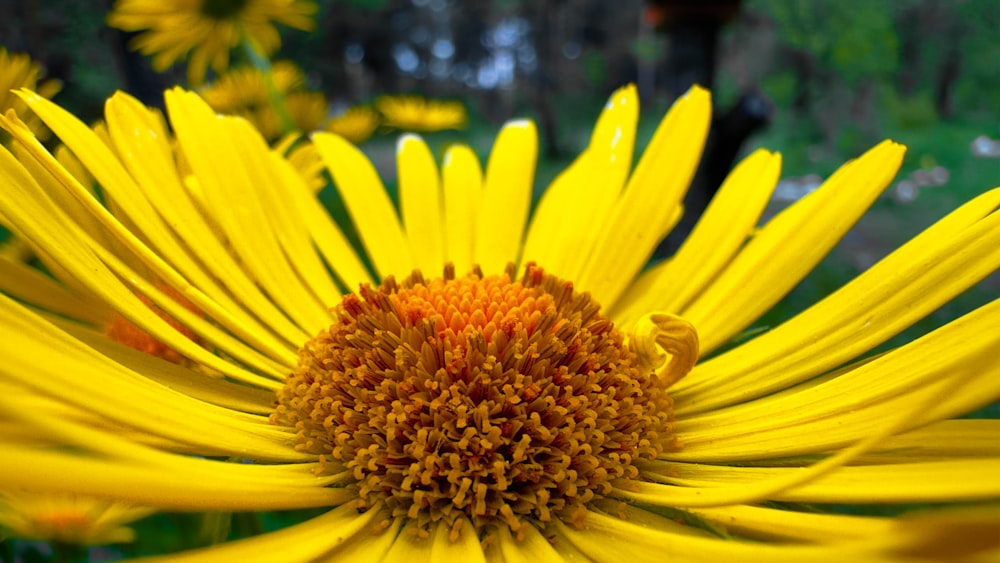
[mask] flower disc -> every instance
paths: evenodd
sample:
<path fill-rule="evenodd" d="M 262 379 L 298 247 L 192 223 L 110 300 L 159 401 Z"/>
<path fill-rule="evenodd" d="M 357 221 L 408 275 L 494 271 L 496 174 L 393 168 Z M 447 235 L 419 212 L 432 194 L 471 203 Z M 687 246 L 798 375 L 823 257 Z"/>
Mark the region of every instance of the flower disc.
<path fill-rule="evenodd" d="M 638 478 L 637 464 L 656 457 L 671 439 L 672 403 L 651 369 L 642 362 L 588 294 L 575 293 L 572 284 L 546 274 L 538 267 L 529 264 L 523 277 L 515 282 L 513 266 L 503 275 L 485 277 L 478 270 L 458 280 L 449 268 L 443 278 L 426 281 L 418 272 L 400 284 L 388 277 L 377 290 L 363 285 L 359 293 L 347 295 L 335 310 L 338 320 L 300 349 L 298 368 L 278 395 L 273 421 L 295 427 L 300 448 L 323 456 L 352 473 L 361 509 L 382 502 L 396 516 L 408 516 L 423 525 L 467 515 L 477 527 L 500 522 L 516 532 L 526 521 L 542 527 L 554 517 L 573 522 L 584 516 L 587 503 L 610 492 L 614 481 Z"/>

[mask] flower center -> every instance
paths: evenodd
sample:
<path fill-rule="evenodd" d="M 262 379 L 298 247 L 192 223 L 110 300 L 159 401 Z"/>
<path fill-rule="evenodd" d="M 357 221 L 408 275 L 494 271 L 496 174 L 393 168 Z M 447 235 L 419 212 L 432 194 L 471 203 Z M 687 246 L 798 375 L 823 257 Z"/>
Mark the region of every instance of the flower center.
<path fill-rule="evenodd" d="M 244 10 L 250 0 L 205 0 L 202 4 L 200 11 L 204 15 L 209 18 L 217 20 L 226 20 L 233 19 Z"/>
<path fill-rule="evenodd" d="M 94 519 L 91 514 L 69 511 L 55 511 L 35 515 L 33 523 L 33 530 L 40 538 L 63 539 L 71 541 L 85 537 L 94 528 Z"/>
<path fill-rule="evenodd" d="M 575 293 L 572 285 L 529 263 L 523 277 L 515 282 L 513 265 L 502 275 L 484 277 L 479 269 L 459 280 L 448 267 L 442 279 L 426 280 L 418 273 L 398 284 L 390 277 L 377 289 L 362 285 L 359 294 L 348 294 L 335 309 L 337 321 L 301 348 L 298 367 L 277 395 L 277 406 L 271 421 L 296 428 L 298 448 L 338 461 L 329 471 L 350 471 L 362 509 L 382 502 L 396 517 L 409 517 L 422 526 L 441 521 L 454 525 L 463 514 L 479 529 L 492 524 L 506 525 L 516 533 L 526 522 L 541 527 L 554 518 L 578 523 L 588 503 L 609 493 L 618 481 L 639 478 L 638 464 L 656 457 L 671 440 L 672 403 L 660 381 L 630 347 L 588 294 Z"/>

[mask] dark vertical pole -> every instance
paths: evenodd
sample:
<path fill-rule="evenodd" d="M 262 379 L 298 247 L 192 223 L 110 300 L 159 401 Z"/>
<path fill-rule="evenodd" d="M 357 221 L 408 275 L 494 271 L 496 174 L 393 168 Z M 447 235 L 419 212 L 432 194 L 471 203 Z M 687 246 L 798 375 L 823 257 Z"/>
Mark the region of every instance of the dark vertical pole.
<path fill-rule="evenodd" d="M 740 0 L 649 0 L 646 17 L 664 37 L 668 45 L 668 54 L 665 62 L 662 85 L 670 97 L 677 97 L 696 83 L 710 89 L 714 83 L 720 30 L 739 13 Z M 680 223 L 656 251 L 655 258 L 667 257 L 676 251 L 702 214 L 735 162 L 744 141 L 754 132 L 765 126 L 771 115 L 771 104 L 761 92 L 749 90 L 730 108 L 718 115 L 713 121 L 701 163 L 684 200 L 685 214 Z"/>

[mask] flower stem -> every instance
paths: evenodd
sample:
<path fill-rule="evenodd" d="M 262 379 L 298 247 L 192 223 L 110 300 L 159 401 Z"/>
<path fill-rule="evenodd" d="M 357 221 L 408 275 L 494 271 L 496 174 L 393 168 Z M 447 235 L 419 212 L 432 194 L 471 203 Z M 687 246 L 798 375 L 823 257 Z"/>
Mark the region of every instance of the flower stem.
<path fill-rule="evenodd" d="M 216 545 L 225 541 L 229 535 L 232 522 L 232 513 L 228 512 L 211 512 L 203 514 L 200 533 L 201 540 L 208 545 Z"/>
<path fill-rule="evenodd" d="M 295 126 L 287 106 L 284 95 L 278 88 L 274 81 L 270 59 L 264 53 L 249 34 L 241 32 L 241 45 L 243 53 L 255 68 L 261 73 L 264 78 L 270 102 L 276 112 L 282 132 L 286 134 L 295 130 Z"/>

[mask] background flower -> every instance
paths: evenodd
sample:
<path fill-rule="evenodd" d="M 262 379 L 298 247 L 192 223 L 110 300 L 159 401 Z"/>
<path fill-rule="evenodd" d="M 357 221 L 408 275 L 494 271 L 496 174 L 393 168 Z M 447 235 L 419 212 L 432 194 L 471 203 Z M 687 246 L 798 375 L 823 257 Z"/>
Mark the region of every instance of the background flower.
<path fill-rule="evenodd" d="M 135 540 L 135 532 L 125 525 L 149 515 L 153 510 L 133 507 L 120 503 L 68 495 L 56 495 L 9 491 L 0 494 L 0 529 L 6 537 L 43 540 L 78 545 L 99 545 L 113 543 L 127 543 Z"/>
<path fill-rule="evenodd" d="M 48 98 L 53 97 L 61 88 L 61 83 L 56 80 L 45 80 L 40 83 L 41 69 L 38 63 L 34 61 L 27 54 L 15 53 L 9 53 L 6 48 L 0 46 L 0 113 L 4 113 L 9 109 L 13 109 L 40 139 L 44 140 L 48 138 L 49 133 L 35 116 L 27 111 L 27 107 L 12 91 L 22 88 L 37 91 L 39 95 Z"/>
<path fill-rule="evenodd" d="M 118 0 L 107 19 L 108 25 L 127 31 L 145 31 L 134 39 L 134 47 L 144 54 L 153 56 L 153 67 L 162 72 L 179 60 L 188 58 L 188 81 L 193 85 L 201 85 L 209 65 L 219 74 L 228 69 L 230 51 L 245 40 L 249 41 L 266 56 L 276 51 L 281 43 L 275 22 L 303 30 L 311 30 L 315 26 L 312 17 L 316 10 L 315 3 L 303 0 Z"/>
<path fill-rule="evenodd" d="M 326 131 L 340 135 L 355 144 L 361 144 L 370 138 L 379 124 L 379 116 L 372 108 L 365 106 L 352 106 L 340 114 L 331 118 L 324 127 Z"/>
<path fill-rule="evenodd" d="M 328 107 L 326 97 L 321 93 L 306 89 L 304 72 L 290 61 L 277 61 L 271 67 L 269 72 L 252 67 L 242 67 L 231 70 L 201 91 L 201 95 L 218 112 L 242 117 L 250 121 L 267 140 L 274 141 L 284 134 L 292 131 L 309 132 L 318 129 L 326 118 Z"/>
<path fill-rule="evenodd" d="M 463 129 L 467 124 L 467 114 L 464 106 L 460 101 L 427 99 L 419 95 L 383 95 L 376 99 L 374 103 L 375 108 L 383 117 L 384 125 L 406 131 L 426 132 L 450 129 Z"/>

